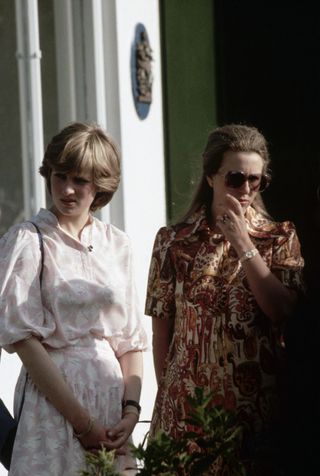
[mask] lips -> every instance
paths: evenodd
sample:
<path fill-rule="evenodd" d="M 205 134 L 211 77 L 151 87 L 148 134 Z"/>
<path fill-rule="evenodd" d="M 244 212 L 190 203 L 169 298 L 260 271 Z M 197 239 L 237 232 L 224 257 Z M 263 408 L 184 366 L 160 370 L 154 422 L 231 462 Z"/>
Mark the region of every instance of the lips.
<path fill-rule="evenodd" d="M 245 206 L 249 204 L 249 200 L 242 199 L 238 199 L 239 203 L 243 206 Z"/>
<path fill-rule="evenodd" d="M 75 200 L 65 199 L 61 199 L 61 202 L 66 205 L 71 205 L 76 203 L 76 201 Z"/>

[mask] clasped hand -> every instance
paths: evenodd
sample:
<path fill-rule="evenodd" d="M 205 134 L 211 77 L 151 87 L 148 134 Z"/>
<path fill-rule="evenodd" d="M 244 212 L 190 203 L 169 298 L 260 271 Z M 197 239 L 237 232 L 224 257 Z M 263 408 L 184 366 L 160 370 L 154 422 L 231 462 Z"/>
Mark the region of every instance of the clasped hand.
<path fill-rule="evenodd" d="M 123 447 L 131 434 L 137 422 L 137 417 L 133 414 L 129 413 L 124 415 L 118 424 L 111 428 L 107 428 L 97 421 L 94 422 L 92 429 L 90 433 L 79 439 L 82 446 L 87 450 L 94 452 L 96 452 L 103 447 L 109 450 L 116 450 L 117 455 L 125 454 L 125 451 Z"/>

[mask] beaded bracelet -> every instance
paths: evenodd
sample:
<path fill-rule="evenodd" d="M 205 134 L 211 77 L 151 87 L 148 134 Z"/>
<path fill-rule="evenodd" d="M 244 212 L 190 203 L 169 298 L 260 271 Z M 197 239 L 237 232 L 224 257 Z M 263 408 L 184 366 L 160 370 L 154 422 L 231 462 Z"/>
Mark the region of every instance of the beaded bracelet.
<path fill-rule="evenodd" d="M 138 410 L 139 416 L 141 411 L 141 407 L 140 405 L 137 401 L 133 400 L 124 400 L 122 403 L 122 407 L 123 409 L 128 406 L 130 406 L 134 407 Z"/>
<path fill-rule="evenodd" d="M 88 434 L 89 434 L 92 429 L 93 425 L 95 419 L 92 417 L 90 417 L 88 424 L 88 425 L 87 429 L 80 433 L 76 433 L 74 430 L 74 435 L 78 438 L 82 438 Z"/>

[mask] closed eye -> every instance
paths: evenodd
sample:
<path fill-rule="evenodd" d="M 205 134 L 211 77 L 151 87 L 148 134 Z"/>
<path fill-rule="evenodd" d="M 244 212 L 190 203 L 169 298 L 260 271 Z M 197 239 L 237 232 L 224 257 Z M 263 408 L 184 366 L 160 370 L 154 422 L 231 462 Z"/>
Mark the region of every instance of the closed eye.
<path fill-rule="evenodd" d="M 82 185 L 90 183 L 90 181 L 82 177 L 74 177 L 75 184 L 76 183 L 80 185 Z"/>

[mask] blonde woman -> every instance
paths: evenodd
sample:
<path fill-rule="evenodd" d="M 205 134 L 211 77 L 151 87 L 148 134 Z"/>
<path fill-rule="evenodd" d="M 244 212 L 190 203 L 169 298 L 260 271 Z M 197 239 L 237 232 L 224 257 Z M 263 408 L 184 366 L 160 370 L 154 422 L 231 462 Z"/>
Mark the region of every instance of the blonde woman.
<path fill-rule="evenodd" d="M 248 475 L 277 474 L 280 434 L 281 413 L 279 387 L 281 343 L 279 338 L 283 324 L 295 309 L 298 293 L 302 288 L 302 275 L 303 261 L 295 228 L 291 222 L 278 223 L 271 219 L 262 202 L 261 193 L 270 182 L 268 149 L 265 138 L 256 128 L 238 124 L 231 124 L 214 129 L 209 135 L 203 155 L 203 172 L 193 201 L 185 217 L 178 223 L 160 229 L 156 237 L 151 261 L 145 314 L 152 316 L 153 330 L 153 351 L 158 390 L 151 426 L 151 435 L 161 429 L 174 438 L 182 436 L 192 428 L 186 421 L 189 410 L 188 395 L 193 396 L 197 387 L 204 387 L 205 393 L 212 392 L 212 405 L 218 405 L 235 413 L 245 428 L 243 455 L 247 465 Z M 256 462 L 255 457 L 262 448 L 267 450 L 265 461 Z"/>

